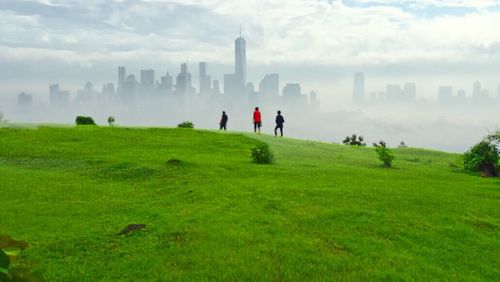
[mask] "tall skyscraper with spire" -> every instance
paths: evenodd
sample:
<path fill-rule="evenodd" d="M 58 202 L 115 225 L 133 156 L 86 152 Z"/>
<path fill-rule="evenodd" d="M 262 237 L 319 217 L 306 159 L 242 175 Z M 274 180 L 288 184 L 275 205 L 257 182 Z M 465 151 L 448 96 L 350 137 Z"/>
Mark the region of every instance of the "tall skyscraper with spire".
<path fill-rule="evenodd" d="M 238 89 L 244 90 L 246 83 L 246 43 L 245 39 L 241 35 L 241 25 L 240 30 L 239 37 L 235 41 L 235 76 L 234 78 L 237 85 Z"/>

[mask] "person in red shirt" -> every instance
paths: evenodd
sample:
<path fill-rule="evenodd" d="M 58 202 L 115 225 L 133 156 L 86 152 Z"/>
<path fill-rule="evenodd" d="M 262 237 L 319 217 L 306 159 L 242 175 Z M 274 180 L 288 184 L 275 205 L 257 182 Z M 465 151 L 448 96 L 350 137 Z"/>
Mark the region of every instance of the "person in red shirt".
<path fill-rule="evenodd" d="M 253 114 L 254 132 L 257 132 L 257 128 L 259 133 L 260 135 L 260 129 L 262 124 L 261 117 L 261 112 L 260 112 L 258 107 L 256 107 L 254 112 Z"/>

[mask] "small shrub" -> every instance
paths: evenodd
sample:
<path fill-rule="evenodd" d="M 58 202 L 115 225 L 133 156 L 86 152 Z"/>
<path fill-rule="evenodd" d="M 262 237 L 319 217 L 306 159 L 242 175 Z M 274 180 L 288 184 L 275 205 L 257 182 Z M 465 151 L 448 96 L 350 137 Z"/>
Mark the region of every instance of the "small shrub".
<path fill-rule="evenodd" d="M 75 121 L 77 125 L 95 125 L 95 123 L 92 117 L 78 116 L 77 116 Z"/>
<path fill-rule="evenodd" d="M 382 161 L 384 166 L 390 168 L 388 167 L 392 167 L 392 161 L 393 161 L 395 157 L 392 152 L 389 148 L 387 148 L 386 144 L 384 141 L 380 141 L 378 144 L 376 143 L 373 144 L 376 152 L 380 161 Z"/>
<path fill-rule="evenodd" d="M 185 121 L 177 125 L 178 128 L 194 128 L 194 124 L 192 122 L 188 121 Z"/>
<path fill-rule="evenodd" d="M 274 163 L 275 160 L 274 155 L 267 144 L 265 143 L 260 143 L 253 148 L 251 149 L 252 157 L 251 155 L 252 161 L 253 163 L 262 164 L 270 164 Z"/>
<path fill-rule="evenodd" d="M 408 147 L 405 143 L 404 141 L 401 141 L 399 145 L 399 148 L 407 148 Z"/>
<path fill-rule="evenodd" d="M 344 139 L 343 144 L 347 145 L 356 146 L 366 146 L 366 143 L 363 142 L 364 140 L 363 136 L 358 136 L 355 134 L 351 135 L 353 136 L 348 136 Z"/>
<path fill-rule="evenodd" d="M 498 171 L 497 173 L 499 158 L 499 150 L 495 144 L 486 139 L 473 146 L 471 149 L 464 153 L 463 159 L 464 169 L 471 172 L 482 172 L 485 176 L 490 177 L 494 177 L 498 176 Z"/>
<path fill-rule="evenodd" d="M 115 122 L 115 117 L 111 116 L 109 116 L 107 120 L 107 121 L 109 125 L 109 126 L 113 126 Z"/>

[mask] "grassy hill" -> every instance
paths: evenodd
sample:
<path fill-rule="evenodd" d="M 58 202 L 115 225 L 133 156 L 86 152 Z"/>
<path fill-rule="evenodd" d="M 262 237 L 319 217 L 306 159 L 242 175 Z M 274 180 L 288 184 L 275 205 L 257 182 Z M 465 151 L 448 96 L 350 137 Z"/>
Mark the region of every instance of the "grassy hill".
<path fill-rule="evenodd" d="M 0 233 L 26 240 L 31 244 L 13 264 L 40 270 L 48 281 L 145 280 L 261 280 L 272 281 L 352 280 L 498 280 L 500 276 L 500 181 L 467 174 L 450 166 L 457 155 L 408 148 L 395 150 L 394 169 L 381 168 L 372 148 L 357 148 L 323 143 L 241 134 L 227 134 L 185 129 L 154 129 L 89 127 L 69 128 L 43 127 L 38 129 L 0 129 Z M 250 150 L 259 139 L 270 145 L 278 161 L 273 165 L 255 165 L 250 162 Z M 125 235 L 116 235 L 129 223 L 144 223 L 147 228 Z"/>

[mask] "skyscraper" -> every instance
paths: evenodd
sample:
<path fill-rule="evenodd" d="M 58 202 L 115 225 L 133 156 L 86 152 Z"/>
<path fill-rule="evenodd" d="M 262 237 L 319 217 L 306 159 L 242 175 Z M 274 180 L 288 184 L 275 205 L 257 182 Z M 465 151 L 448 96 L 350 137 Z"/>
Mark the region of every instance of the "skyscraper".
<path fill-rule="evenodd" d="M 221 94 L 220 87 L 220 85 L 219 80 L 213 80 L 213 86 L 212 90 L 213 94 L 217 95 Z"/>
<path fill-rule="evenodd" d="M 123 87 L 124 81 L 125 83 L 126 74 L 126 70 L 124 66 L 119 66 L 118 69 L 118 85 L 117 92 L 120 96 Z"/>
<path fill-rule="evenodd" d="M 199 91 L 201 95 L 206 95 L 210 93 L 211 91 L 211 78 L 207 73 L 207 63 L 205 62 L 200 62 L 199 65 Z"/>
<path fill-rule="evenodd" d="M 49 84 L 49 91 L 50 105 L 54 107 L 64 107 L 68 105 L 69 103 L 69 91 L 61 91 L 59 87 L 59 84 Z"/>
<path fill-rule="evenodd" d="M 318 98 L 317 97 L 317 93 L 314 91 L 310 91 L 309 99 L 310 109 L 314 111 L 319 111 L 320 109 L 320 102 Z"/>
<path fill-rule="evenodd" d="M 168 71 L 166 75 L 161 77 L 160 80 L 160 84 L 158 87 L 160 91 L 166 92 L 170 92 L 172 89 L 172 83 L 173 85 L 172 79 L 172 75 L 171 77 Z"/>
<path fill-rule="evenodd" d="M 239 93 L 238 92 L 238 88 L 235 79 L 235 75 L 233 74 L 224 74 L 223 80 L 224 86 L 224 94 L 227 95 L 233 95 L 237 93 Z M 241 87 L 239 90 L 242 91 L 244 90 Z"/>
<path fill-rule="evenodd" d="M 246 82 L 246 43 L 245 39 L 241 36 L 241 27 L 239 36 L 235 41 L 235 78 L 235 84 L 236 82 L 238 88 L 242 90 L 245 88 Z"/>
<path fill-rule="evenodd" d="M 114 98 L 116 91 L 115 93 L 115 88 L 113 83 L 107 83 L 103 85 L 101 93 L 102 98 L 104 98 L 108 100 L 112 100 Z"/>
<path fill-rule="evenodd" d="M 301 94 L 301 88 L 299 83 L 287 83 L 283 89 L 282 92 L 283 97 L 287 99 L 293 99 L 300 98 Z"/>
<path fill-rule="evenodd" d="M 60 84 L 49 84 L 49 93 L 50 105 L 53 107 L 65 107 L 69 105 L 69 91 L 64 91 L 60 90 L 59 85 Z"/>
<path fill-rule="evenodd" d="M 122 91 L 121 93 L 122 101 L 130 105 L 134 104 L 135 102 L 136 87 L 137 83 L 136 79 L 134 75 L 130 75 L 129 74 L 123 83 Z"/>
<path fill-rule="evenodd" d="M 267 74 L 261 81 L 259 85 L 259 90 L 260 94 L 266 96 L 275 97 L 279 96 L 279 74 L 275 73 L 270 73 L 272 74 Z"/>
<path fill-rule="evenodd" d="M 146 70 L 141 70 L 140 81 L 141 86 L 142 90 L 143 91 L 147 93 L 151 93 L 154 91 L 155 85 L 155 73 L 153 69 L 150 69 Z"/>
<path fill-rule="evenodd" d="M 450 86 L 440 86 L 439 89 L 439 94 L 438 98 L 439 102 L 446 104 L 450 103 L 453 97 L 453 88 Z"/>
<path fill-rule="evenodd" d="M 397 102 L 402 100 L 402 97 L 404 97 L 404 92 L 400 85 L 398 84 L 390 84 L 392 85 L 387 85 L 386 90 L 386 101 L 391 102 Z"/>
<path fill-rule="evenodd" d="M 414 101 L 416 98 L 416 83 L 410 82 L 406 82 L 403 89 L 404 93 L 404 95 L 403 100 L 408 101 Z"/>
<path fill-rule="evenodd" d="M 192 89 L 191 73 L 188 73 L 188 68 L 187 63 L 183 63 L 182 65 L 181 63 L 181 73 L 178 74 L 176 81 L 176 92 L 181 95 L 184 95 L 189 94 Z"/>
<path fill-rule="evenodd" d="M 364 101 L 364 93 L 365 89 L 364 77 L 364 73 L 359 72 L 354 74 L 353 85 L 353 99 L 354 103 L 358 104 L 362 104 Z"/>
<path fill-rule="evenodd" d="M 32 102 L 33 100 L 32 95 L 27 94 L 24 92 L 22 92 L 22 93 L 18 95 L 18 107 L 23 108 L 28 108 L 32 106 Z"/>
<path fill-rule="evenodd" d="M 59 104 L 59 97 L 60 93 L 59 84 L 49 84 L 49 98 L 50 104 L 51 106 L 55 106 Z"/>

